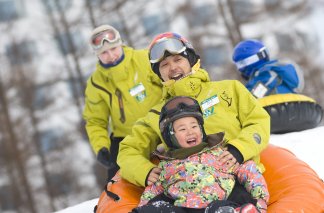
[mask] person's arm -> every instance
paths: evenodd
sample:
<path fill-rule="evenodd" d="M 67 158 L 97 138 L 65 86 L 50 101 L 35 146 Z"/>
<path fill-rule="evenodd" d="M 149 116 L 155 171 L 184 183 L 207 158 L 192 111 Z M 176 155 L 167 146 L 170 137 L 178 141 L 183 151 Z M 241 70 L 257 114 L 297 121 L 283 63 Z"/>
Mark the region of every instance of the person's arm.
<path fill-rule="evenodd" d="M 219 156 L 218 157 L 218 161 L 224 166 L 228 169 L 235 165 L 236 164 L 238 165 L 242 163 L 243 161 L 243 157 L 239 150 L 233 146 L 229 144 L 225 147 L 226 150 Z"/>
<path fill-rule="evenodd" d="M 274 92 L 275 92 L 277 87 L 282 84 L 282 80 L 280 76 L 274 71 L 269 68 L 271 67 L 265 67 L 267 68 L 262 68 L 256 72 L 254 76 L 249 81 L 246 85 L 246 86 L 256 98 L 261 98 L 265 96 L 269 95 Z"/>
<path fill-rule="evenodd" d="M 253 199 L 256 199 L 256 207 L 262 212 L 266 212 L 267 207 L 267 203 L 269 200 L 269 194 L 266 182 L 263 176 L 253 161 L 248 161 L 238 167 L 238 170 L 236 170 L 237 179 L 246 189 L 251 195 Z"/>
<path fill-rule="evenodd" d="M 85 105 L 83 113 L 83 117 L 86 122 L 86 129 L 89 139 L 92 148 L 96 155 L 98 155 L 98 152 L 103 148 L 109 150 L 111 142 L 109 137 L 107 128 L 108 124 L 108 120 L 110 115 L 109 109 L 106 103 L 100 95 L 96 88 L 92 86 L 91 82 L 88 83 L 85 94 L 86 98 L 85 99 Z"/>
<path fill-rule="evenodd" d="M 235 97 L 237 104 L 237 117 L 241 124 L 241 130 L 236 137 L 228 141 L 228 145 L 229 144 L 234 147 L 242 154 L 243 158 L 243 162 L 259 156 L 261 152 L 266 148 L 269 142 L 270 132 L 270 116 L 263 108 L 254 96 L 239 82 L 235 81 L 234 87 L 236 97 Z"/>
<path fill-rule="evenodd" d="M 293 91 L 297 93 L 303 92 L 302 91 L 304 87 L 304 77 L 303 70 L 296 64 L 279 64 L 278 66 L 274 66 L 273 69 L 278 75 L 282 82 Z"/>
<path fill-rule="evenodd" d="M 153 167 L 155 168 L 152 168 L 150 172 L 148 174 L 145 181 L 145 185 L 149 186 L 150 185 L 154 184 L 158 179 L 161 172 L 161 169 L 157 167 Z"/>
<path fill-rule="evenodd" d="M 150 153 L 155 150 L 159 141 L 159 137 L 156 131 L 151 127 L 155 122 L 158 127 L 158 115 L 153 113 L 149 112 L 147 116 L 138 120 L 135 124 L 132 129 L 132 134 L 125 137 L 120 144 L 118 157 L 117 158 L 117 162 L 120 167 L 120 173 L 123 178 L 136 185 L 145 186 L 145 182 L 150 171 L 156 166 L 150 160 Z"/>
<path fill-rule="evenodd" d="M 140 199 L 139 207 L 145 205 L 152 199 L 163 192 L 164 190 L 161 181 L 161 180 L 166 177 L 162 177 L 152 184 L 147 186 L 142 194 L 141 198 Z M 161 162 L 158 168 L 160 171 L 161 169 Z"/>
<path fill-rule="evenodd" d="M 157 184 L 152 184 L 154 185 L 147 186 L 144 191 L 140 199 L 140 201 L 138 205 L 138 207 L 145 205 L 152 199 L 163 192 L 163 188 L 162 188 L 161 184 L 155 185 Z"/>

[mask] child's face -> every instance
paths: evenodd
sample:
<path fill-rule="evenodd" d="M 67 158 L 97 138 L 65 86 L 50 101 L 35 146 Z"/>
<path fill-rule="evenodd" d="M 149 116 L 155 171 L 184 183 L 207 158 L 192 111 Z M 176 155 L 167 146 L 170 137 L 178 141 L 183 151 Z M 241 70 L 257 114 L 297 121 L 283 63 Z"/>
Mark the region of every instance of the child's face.
<path fill-rule="evenodd" d="M 175 135 L 176 138 L 180 146 L 184 148 L 187 148 L 195 146 L 201 143 L 202 141 L 202 132 L 199 126 L 199 124 L 196 118 L 192 117 L 185 117 L 177 120 L 173 122 L 173 128 Z"/>

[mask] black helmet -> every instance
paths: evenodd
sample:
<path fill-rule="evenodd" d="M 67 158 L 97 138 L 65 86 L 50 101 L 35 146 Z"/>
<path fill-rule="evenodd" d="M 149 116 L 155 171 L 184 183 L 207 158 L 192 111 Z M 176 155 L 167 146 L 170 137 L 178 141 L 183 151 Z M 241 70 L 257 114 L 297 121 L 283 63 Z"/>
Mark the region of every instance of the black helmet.
<path fill-rule="evenodd" d="M 179 148 L 178 143 L 174 135 L 173 128 L 173 122 L 179 118 L 188 117 L 195 117 L 198 121 L 198 123 L 202 131 L 203 135 L 203 140 L 207 138 L 203 127 L 204 122 L 203 118 L 203 114 L 199 105 L 198 101 L 190 97 L 184 96 L 178 96 L 171 99 L 162 107 L 159 122 L 160 131 L 163 138 L 168 147 L 173 148 Z"/>

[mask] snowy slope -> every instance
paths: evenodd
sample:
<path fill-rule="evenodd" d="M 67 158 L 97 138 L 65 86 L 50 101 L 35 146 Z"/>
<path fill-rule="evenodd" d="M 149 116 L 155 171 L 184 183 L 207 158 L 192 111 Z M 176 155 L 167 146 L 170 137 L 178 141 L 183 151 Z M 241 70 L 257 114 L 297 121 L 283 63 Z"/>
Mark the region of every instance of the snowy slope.
<path fill-rule="evenodd" d="M 270 142 L 272 144 L 286 148 L 293 152 L 296 156 L 310 165 L 317 173 L 324 180 L 324 166 L 321 166 L 321 164 L 324 160 L 324 126 L 322 126 L 317 128 L 300 132 L 290 133 L 278 135 L 271 135 Z M 86 213 L 93 212 L 93 207 L 98 203 L 98 198 L 91 200 L 87 201 L 80 204 L 57 212 L 58 213 Z"/>

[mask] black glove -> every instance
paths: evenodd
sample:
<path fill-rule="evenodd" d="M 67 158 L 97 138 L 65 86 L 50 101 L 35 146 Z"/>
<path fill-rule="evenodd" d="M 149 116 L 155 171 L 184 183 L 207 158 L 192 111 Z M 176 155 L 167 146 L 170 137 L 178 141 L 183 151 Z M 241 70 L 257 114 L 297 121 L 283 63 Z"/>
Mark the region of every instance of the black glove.
<path fill-rule="evenodd" d="M 97 159 L 102 165 L 108 169 L 111 167 L 112 167 L 112 163 L 109 161 L 110 157 L 110 153 L 108 149 L 105 147 L 104 147 L 100 149 L 97 155 Z"/>

